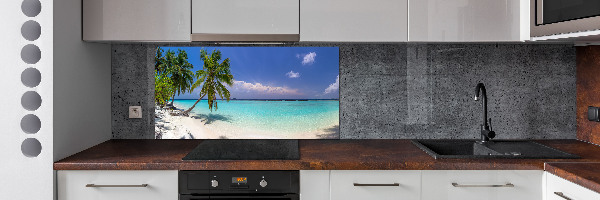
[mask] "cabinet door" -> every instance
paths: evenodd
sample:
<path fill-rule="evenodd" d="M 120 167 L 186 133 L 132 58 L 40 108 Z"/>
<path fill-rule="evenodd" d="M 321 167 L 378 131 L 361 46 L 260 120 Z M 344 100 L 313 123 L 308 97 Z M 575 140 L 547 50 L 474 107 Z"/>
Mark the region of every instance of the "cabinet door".
<path fill-rule="evenodd" d="M 329 189 L 330 183 L 330 170 L 300 170 L 300 200 L 330 200 L 330 193 Z"/>
<path fill-rule="evenodd" d="M 445 170 L 441 171 L 435 170 L 423 171 L 422 177 L 423 185 L 422 191 L 423 200 L 487 200 L 510 199 L 542 200 L 542 179 L 543 171 L 533 170 Z"/>
<path fill-rule="evenodd" d="M 421 171 L 390 171 L 378 170 L 374 171 L 366 170 L 358 171 L 332 170 L 330 184 L 331 192 L 331 200 L 420 200 L 421 176 Z"/>
<path fill-rule="evenodd" d="M 191 28 L 190 0 L 83 0 L 83 40 L 88 41 L 190 41 Z"/>
<path fill-rule="evenodd" d="M 583 200 L 600 199 L 600 194 L 578 185 L 574 183 L 561 178 L 557 176 L 546 172 L 546 181 L 545 200 L 563 200 L 567 199 L 576 200 Z"/>
<path fill-rule="evenodd" d="M 407 8 L 408 4 L 407 0 L 371 0 L 367 1 L 363 0 L 302 0 L 300 7 L 300 41 L 322 41 L 345 42 L 400 42 L 407 41 L 408 31 L 408 12 Z"/>
<path fill-rule="evenodd" d="M 529 2 L 525 0 L 414 0 L 409 2 L 409 41 L 455 42 L 468 41 L 518 41 L 529 40 L 529 21 Z"/>
<path fill-rule="evenodd" d="M 58 200 L 129 200 L 133 199 L 156 200 L 178 200 L 178 178 L 177 171 L 173 170 L 142 171 L 130 170 L 116 170 L 112 171 L 98 170 L 91 171 L 89 170 L 72 170 L 67 171 L 57 171 L 57 190 Z M 141 184 L 147 184 L 145 187 Z M 93 183 L 94 186 L 88 185 Z"/>
<path fill-rule="evenodd" d="M 295 34 L 299 34 L 299 0 L 192 0 L 192 32 L 195 34 Z"/>

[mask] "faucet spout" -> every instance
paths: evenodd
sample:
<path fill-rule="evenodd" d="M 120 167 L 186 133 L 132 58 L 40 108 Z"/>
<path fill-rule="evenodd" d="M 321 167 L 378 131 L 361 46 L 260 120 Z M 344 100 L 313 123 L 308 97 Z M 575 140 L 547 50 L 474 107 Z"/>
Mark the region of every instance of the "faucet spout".
<path fill-rule="evenodd" d="M 474 99 L 476 101 L 480 101 L 478 100 L 482 99 L 482 103 L 483 113 L 482 112 L 483 121 L 482 126 L 484 126 L 484 128 L 487 128 L 487 98 L 486 89 L 483 83 L 478 83 L 476 87 L 476 91 Z M 480 95 L 480 91 L 481 93 L 481 98 Z"/>
<path fill-rule="evenodd" d="M 483 83 L 478 83 L 476 87 L 475 95 L 474 100 L 478 102 L 481 98 L 483 112 L 482 113 L 482 118 L 483 120 L 481 126 L 481 142 L 487 142 L 491 139 L 495 137 L 495 132 L 491 130 L 487 120 L 487 96 L 485 87 Z"/>

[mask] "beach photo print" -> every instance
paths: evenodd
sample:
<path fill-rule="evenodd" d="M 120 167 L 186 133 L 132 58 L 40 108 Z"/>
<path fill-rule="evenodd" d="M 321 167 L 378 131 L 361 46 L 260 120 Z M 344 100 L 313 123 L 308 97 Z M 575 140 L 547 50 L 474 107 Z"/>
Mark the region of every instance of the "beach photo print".
<path fill-rule="evenodd" d="M 339 139 L 339 47 L 158 47 L 155 57 L 155 139 Z"/>

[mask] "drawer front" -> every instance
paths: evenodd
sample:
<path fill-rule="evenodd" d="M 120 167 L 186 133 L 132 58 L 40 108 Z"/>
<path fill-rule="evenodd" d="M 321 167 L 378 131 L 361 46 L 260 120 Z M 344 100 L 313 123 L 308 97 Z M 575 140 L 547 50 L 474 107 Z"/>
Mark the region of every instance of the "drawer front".
<path fill-rule="evenodd" d="M 331 173 L 330 186 L 331 196 L 331 200 L 390 200 L 394 199 L 411 200 L 416 200 L 420 199 L 421 171 L 385 171 L 381 170 L 373 171 L 368 170 L 353 171 L 332 170 Z"/>
<path fill-rule="evenodd" d="M 300 200 L 330 200 L 330 170 L 300 170 Z"/>
<path fill-rule="evenodd" d="M 545 193 L 546 197 L 545 200 L 564 200 L 568 199 L 575 200 L 583 200 L 600 199 L 600 194 L 583 187 L 572 182 L 568 181 L 550 173 L 546 173 L 546 189 Z"/>
<path fill-rule="evenodd" d="M 120 170 L 107 171 L 103 170 L 70 170 L 66 171 L 57 171 L 57 194 L 59 200 L 129 200 L 133 199 L 156 200 L 178 200 L 178 190 L 177 171 L 173 170 L 148 171 Z M 87 187 L 88 184 L 95 184 L 97 187 Z M 140 187 L 143 183 L 148 185 L 145 187 Z"/>
<path fill-rule="evenodd" d="M 514 199 L 542 200 L 542 181 L 543 171 L 531 170 L 446 170 L 440 171 L 435 170 L 431 171 L 423 171 L 422 175 L 423 186 L 422 191 L 423 200 L 483 200 Z"/>

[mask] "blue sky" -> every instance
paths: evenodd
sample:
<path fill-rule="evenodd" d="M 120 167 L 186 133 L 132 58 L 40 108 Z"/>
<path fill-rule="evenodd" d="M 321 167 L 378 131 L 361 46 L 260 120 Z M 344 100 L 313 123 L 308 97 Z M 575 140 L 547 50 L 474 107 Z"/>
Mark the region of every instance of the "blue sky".
<path fill-rule="evenodd" d="M 163 47 L 164 51 L 181 49 L 187 52 L 189 62 L 194 65 L 194 72 L 202 68 L 202 62 L 199 57 L 199 52 L 203 48 L 210 52 L 215 49 L 221 50 L 223 59 L 230 58 L 231 64 L 231 70 L 235 81 L 233 86 L 229 88 L 231 98 L 244 99 L 324 99 L 339 98 L 339 47 Z M 199 88 L 190 94 L 183 94 L 175 97 L 175 99 L 198 99 Z"/>

